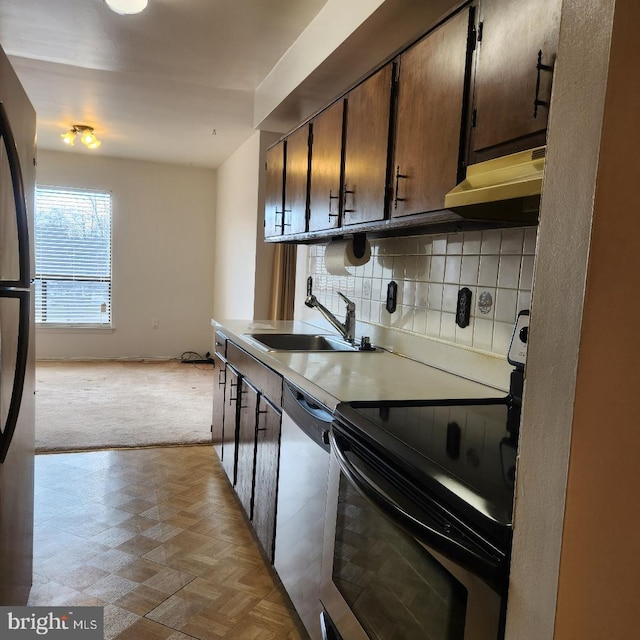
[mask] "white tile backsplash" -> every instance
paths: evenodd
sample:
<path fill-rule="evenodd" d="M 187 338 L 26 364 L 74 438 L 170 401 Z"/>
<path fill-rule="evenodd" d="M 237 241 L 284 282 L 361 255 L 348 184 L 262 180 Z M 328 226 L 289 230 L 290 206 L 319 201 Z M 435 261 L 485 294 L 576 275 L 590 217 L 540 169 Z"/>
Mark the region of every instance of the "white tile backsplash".
<path fill-rule="evenodd" d="M 372 258 L 366 265 L 349 269 L 353 276 L 331 276 L 324 269 L 324 245 L 310 246 L 306 277 L 312 275 L 314 292 L 320 302 L 341 318 L 344 313 L 344 304 L 336 292 L 341 291 L 356 302 L 356 317 L 361 320 L 483 351 L 506 355 L 517 312 L 530 305 L 537 228 L 511 228 L 507 229 L 371 240 Z M 461 328 L 455 324 L 455 314 L 458 292 L 464 285 L 472 291 L 472 309 L 469 327 Z M 390 315 L 385 307 L 388 282 L 395 280 L 398 286 L 397 310 Z M 491 299 L 491 306 L 477 304 L 481 297 L 485 300 Z"/>
<path fill-rule="evenodd" d="M 458 284 L 460 280 L 461 266 L 461 255 L 452 255 L 446 257 L 445 264 L 445 268 L 444 283 L 454 283 Z"/>
<path fill-rule="evenodd" d="M 478 283 L 479 273 L 479 265 L 480 257 L 477 255 L 465 255 L 462 259 L 460 281 L 460 285 L 475 285 Z"/>
<path fill-rule="evenodd" d="M 472 232 L 464 232 L 463 254 L 476 255 L 480 253 L 482 235 L 480 231 L 474 231 Z"/>
<path fill-rule="evenodd" d="M 530 290 L 532 286 L 533 273 L 534 263 L 534 256 L 524 255 L 523 254 L 521 264 L 520 281 L 519 288 L 522 290 Z"/>
<path fill-rule="evenodd" d="M 515 229 L 509 229 L 502 231 L 502 235 L 500 251 L 501 254 L 514 254 L 521 255 L 523 252 L 524 229 L 517 228 Z"/>
<path fill-rule="evenodd" d="M 498 275 L 498 288 L 504 288 L 517 289 L 519 281 L 521 260 L 521 255 L 502 255 L 500 259 Z"/>
<path fill-rule="evenodd" d="M 526 228 L 524 234 L 524 246 L 523 253 L 527 255 L 534 255 L 535 253 L 537 238 L 537 230 L 536 226 L 531 228 Z"/>
<path fill-rule="evenodd" d="M 496 230 L 490 230 L 482 232 L 481 249 L 482 254 L 498 255 L 500 251 L 502 236 L 500 231 Z"/>
<path fill-rule="evenodd" d="M 492 287 L 496 287 L 498 279 L 499 255 L 481 255 L 479 262 L 479 273 L 477 283 L 479 286 Z"/>
<path fill-rule="evenodd" d="M 431 282 L 444 283 L 445 265 L 446 260 L 445 256 L 439 255 L 432 255 L 430 262 L 430 276 L 429 278 Z"/>

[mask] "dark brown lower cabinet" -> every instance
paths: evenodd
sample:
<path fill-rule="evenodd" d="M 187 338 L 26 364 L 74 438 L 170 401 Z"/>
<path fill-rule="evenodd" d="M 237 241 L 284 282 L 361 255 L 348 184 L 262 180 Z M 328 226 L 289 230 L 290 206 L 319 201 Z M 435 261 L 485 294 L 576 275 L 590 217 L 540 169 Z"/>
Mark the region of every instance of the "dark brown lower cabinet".
<path fill-rule="evenodd" d="M 253 513 L 252 519 L 254 528 L 269 560 L 273 563 L 275 536 L 276 507 L 278 475 L 281 420 L 281 410 L 275 407 L 262 396 L 259 402 L 257 427 Z"/>
<path fill-rule="evenodd" d="M 221 462 L 223 458 L 223 445 L 224 429 L 226 378 L 226 362 L 220 354 L 215 353 L 213 357 L 214 363 L 213 388 L 212 435 L 212 442 L 215 450 Z"/>
<path fill-rule="evenodd" d="M 222 464 L 226 474 L 232 486 L 235 485 L 236 477 L 235 471 L 236 465 L 236 405 L 240 379 L 236 370 L 227 363 L 226 369 L 225 384 L 225 407 L 222 445 L 223 449 L 222 458 Z"/>
<path fill-rule="evenodd" d="M 251 521 L 257 536 L 269 561 L 273 562 L 275 542 L 276 501 L 278 481 L 282 391 L 282 377 L 232 342 L 226 341 L 226 359 L 217 354 L 217 360 L 226 360 L 226 366 L 222 371 L 225 383 L 221 392 L 217 385 L 217 377 L 214 382 L 214 421 L 222 423 L 221 439 L 222 447 L 221 460 L 226 473 L 247 516 Z M 219 410 L 215 407 L 224 392 L 224 415 L 221 421 L 216 417 Z"/>
<path fill-rule="evenodd" d="M 237 465 L 235 489 L 238 496 L 248 518 L 252 517 L 254 472 L 256 451 L 256 416 L 258 400 L 258 391 L 243 377 L 240 385 L 237 430 L 238 434 L 237 443 Z"/>

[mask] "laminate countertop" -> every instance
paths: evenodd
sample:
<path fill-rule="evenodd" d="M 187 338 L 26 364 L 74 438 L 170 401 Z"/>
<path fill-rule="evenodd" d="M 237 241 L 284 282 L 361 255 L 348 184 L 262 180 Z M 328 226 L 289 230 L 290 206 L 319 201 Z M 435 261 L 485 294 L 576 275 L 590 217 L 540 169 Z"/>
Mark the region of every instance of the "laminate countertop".
<path fill-rule="evenodd" d="M 211 322 L 214 329 L 323 404 L 332 411 L 339 402 L 362 400 L 434 400 L 501 398 L 505 396 L 504 385 L 484 384 L 466 377 L 385 349 L 372 352 L 306 351 L 271 351 L 258 345 L 250 337 L 252 333 L 288 333 L 336 335 L 320 327 L 303 321 L 281 322 L 237 320 L 215 320 Z M 457 349 L 453 348 L 444 361 L 448 363 L 465 354 L 457 354 Z M 490 359 L 486 363 L 495 369 L 496 364 Z M 443 359 L 441 355 L 437 360 L 440 364 Z"/>

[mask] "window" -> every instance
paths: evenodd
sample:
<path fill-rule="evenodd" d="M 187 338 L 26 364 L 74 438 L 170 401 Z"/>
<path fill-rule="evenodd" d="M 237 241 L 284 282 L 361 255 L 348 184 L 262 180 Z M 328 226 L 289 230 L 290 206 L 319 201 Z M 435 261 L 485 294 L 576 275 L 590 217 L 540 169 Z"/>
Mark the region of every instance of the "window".
<path fill-rule="evenodd" d="M 36 190 L 35 221 L 35 259 L 36 265 L 35 290 L 36 322 L 44 325 L 111 326 L 111 194 L 106 192 L 71 189 L 41 185 Z"/>

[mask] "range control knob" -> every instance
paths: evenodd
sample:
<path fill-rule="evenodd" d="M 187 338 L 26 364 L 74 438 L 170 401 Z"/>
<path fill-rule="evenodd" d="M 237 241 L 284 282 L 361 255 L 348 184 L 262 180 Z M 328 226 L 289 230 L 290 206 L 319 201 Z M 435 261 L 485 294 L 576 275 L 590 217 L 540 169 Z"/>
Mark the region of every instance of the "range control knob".
<path fill-rule="evenodd" d="M 527 343 L 528 335 L 528 326 L 526 326 L 521 329 L 519 333 L 519 337 L 522 342 L 526 344 Z"/>

